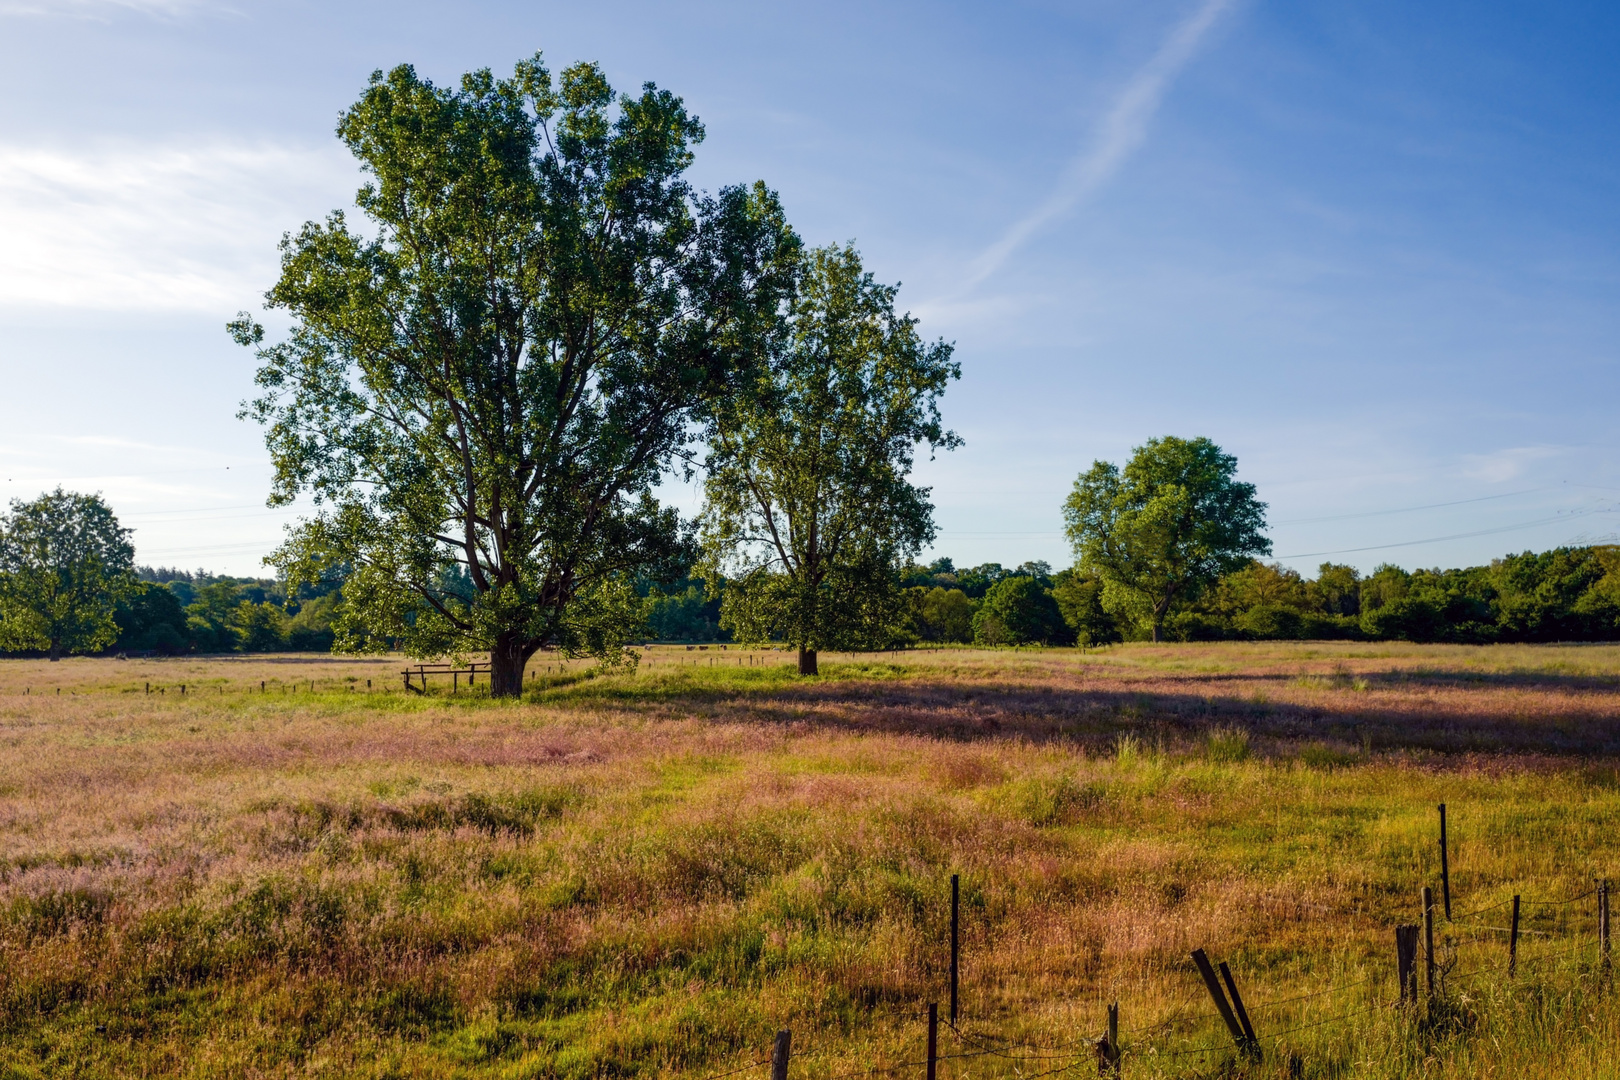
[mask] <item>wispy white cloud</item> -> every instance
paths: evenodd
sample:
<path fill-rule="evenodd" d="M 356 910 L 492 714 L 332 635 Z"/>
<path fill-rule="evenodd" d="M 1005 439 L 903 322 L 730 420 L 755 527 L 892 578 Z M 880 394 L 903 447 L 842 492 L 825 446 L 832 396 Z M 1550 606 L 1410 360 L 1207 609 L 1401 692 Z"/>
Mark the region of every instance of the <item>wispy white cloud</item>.
<path fill-rule="evenodd" d="M 1467 477 L 1491 483 L 1501 483 L 1516 479 L 1524 475 L 1534 463 L 1566 453 L 1568 448 L 1546 445 L 1506 448 L 1486 454 L 1464 454 L 1462 472 Z"/>
<path fill-rule="evenodd" d="M 0 0 L 0 15 L 21 16 L 53 16 L 80 19 L 104 20 L 114 14 L 131 13 L 166 19 L 175 19 L 203 9 L 230 13 L 232 9 L 209 0 Z"/>
<path fill-rule="evenodd" d="M 1150 123 L 1171 85 L 1219 19 L 1233 6 L 1233 0 L 1204 0 L 1192 14 L 1175 26 L 1152 58 L 1120 87 L 1089 145 L 1071 161 L 1055 188 L 1041 204 L 1011 227 L 978 257 L 962 289 L 971 289 L 997 271 L 1013 253 L 1042 228 L 1061 217 L 1105 184 L 1144 141 Z"/>
<path fill-rule="evenodd" d="M 312 148 L 214 143 L 181 146 L 112 146 L 80 152 L 0 145 L 0 306 L 106 309 L 235 309 L 252 304 L 275 279 L 276 245 L 280 234 L 351 200 L 358 173 L 341 147 Z"/>

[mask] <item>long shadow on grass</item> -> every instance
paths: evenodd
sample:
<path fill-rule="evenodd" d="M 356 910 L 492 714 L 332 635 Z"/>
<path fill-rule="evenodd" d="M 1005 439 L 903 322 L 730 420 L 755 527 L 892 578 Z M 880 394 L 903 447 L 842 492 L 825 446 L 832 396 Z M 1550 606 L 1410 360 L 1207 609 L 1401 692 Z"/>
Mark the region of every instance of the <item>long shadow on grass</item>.
<path fill-rule="evenodd" d="M 960 670 L 946 677 L 890 665 L 833 666 L 825 678 L 799 681 L 786 671 L 731 672 L 724 678 L 625 679 L 582 684 L 541 698 L 557 705 L 596 703 L 672 715 L 693 715 L 726 721 L 810 725 L 840 730 L 909 734 L 963 741 L 1011 738 L 1108 746 L 1122 733 L 1133 732 L 1170 740 L 1199 738 L 1214 727 L 1242 728 L 1259 738 L 1292 743 L 1322 741 L 1360 748 L 1620 757 L 1620 698 L 1611 682 L 1592 687 L 1565 676 L 1517 676 L 1483 685 L 1471 678 L 1372 677 L 1372 693 L 1334 685 L 1304 701 L 1274 700 L 1248 690 L 1251 679 L 1201 675 L 1163 677 L 1152 689 L 1096 681 L 995 679 Z M 1544 698 L 1502 700 L 1486 696 L 1492 687 L 1544 691 Z M 1401 688 L 1434 688 L 1439 684 L 1458 688 L 1449 699 L 1398 695 Z M 1273 675 L 1270 686 L 1287 688 L 1289 679 Z"/>

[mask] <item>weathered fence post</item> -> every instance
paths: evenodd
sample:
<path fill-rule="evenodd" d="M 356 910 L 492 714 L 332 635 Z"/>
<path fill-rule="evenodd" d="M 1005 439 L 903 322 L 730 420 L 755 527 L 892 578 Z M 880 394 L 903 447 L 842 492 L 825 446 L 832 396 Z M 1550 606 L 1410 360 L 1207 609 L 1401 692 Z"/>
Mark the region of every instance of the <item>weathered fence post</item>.
<path fill-rule="evenodd" d="M 1232 1005 L 1242 1028 L 1247 1044 L 1247 1052 L 1256 1061 L 1260 1060 L 1261 1052 L 1255 1032 L 1227 963 L 1223 960 L 1219 965 L 1219 971 L 1230 997 Z"/>
<path fill-rule="evenodd" d="M 1449 884 L 1448 852 L 1445 803 L 1441 803 L 1438 808 L 1440 820 L 1440 846 L 1442 893 L 1445 917 L 1447 921 L 1451 921 L 1451 902 Z"/>
<path fill-rule="evenodd" d="M 936 1080 L 937 1050 L 938 1016 L 937 1003 L 930 1002 L 928 1006 L 926 1058 L 926 1080 Z"/>
<path fill-rule="evenodd" d="M 1603 974 L 1607 975 L 1610 970 L 1609 893 L 1609 879 L 1601 879 L 1598 888 L 1598 918 L 1600 962 Z"/>
<path fill-rule="evenodd" d="M 1521 898 L 1516 893 L 1512 900 L 1512 907 L 1509 948 L 1509 963 L 1508 972 L 1510 977 L 1514 976 L 1516 969 L 1516 954 L 1520 923 L 1520 912 Z"/>
<path fill-rule="evenodd" d="M 1422 891 L 1423 919 L 1425 942 L 1426 986 L 1431 1005 L 1436 991 L 1435 978 L 1435 964 L 1433 922 L 1433 889 L 1425 885 Z"/>
<path fill-rule="evenodd" d="M 791 1045 L 791 1034 L 789 1029 L 783 1029 L 777 1033 L 774 1044 L 771 1064 L 772 1080 L 787 1080 L 788 1068 Z"/>
<path fill-rule="evenodd" d="M 1119 1076 L 1121 1054 L 1118 1031 L 1118 1004 L 1116 1000 L 1107 1007 L 1107 1022 L 1105 1034 L 1095 1042 L 1094 1046 L 1097 1058 L 1099 1076 Z"/>
<path fill-rule="evenodd" d="M 954 1027 L 958 1021 L 959 953 L 959 911 L 960 899 L 959 874 L 952 874 L 951 881 L 950 965 L 949 970 L 949 1022 Z"/>
<path fill-rule="evenodd" d="M 1191 955 L 1204 981 L 1218 1012 L 1228 1028 L 1229 1032 L 1240 1049 L 1245 1048 L 1246 1040 L 1245 1033 L 1228 1003 L 1215 971 L 1203 949 L 1196 949 Z"/>
<path fill-rule="evenodd" d="M 1396 936 L 1398 975 L 1400 988 L 1399 1001 L 1418 1001 L 1418 988 L 1416 976 L 1416 958 L 1418 942 L 1419 926 L 1415 924 L 1397 926 L 1395 932 Z"/>

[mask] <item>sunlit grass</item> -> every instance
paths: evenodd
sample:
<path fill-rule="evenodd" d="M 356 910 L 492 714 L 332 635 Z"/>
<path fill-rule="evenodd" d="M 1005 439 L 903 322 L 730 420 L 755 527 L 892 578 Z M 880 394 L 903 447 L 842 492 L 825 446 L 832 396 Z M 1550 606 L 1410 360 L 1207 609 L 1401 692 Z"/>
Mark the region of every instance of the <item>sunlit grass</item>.
<path fill-rule="evenodd" d="M 482 688 L 405 694 L 398 659 L 254 658 L 0 663 L 0 1076 L 705 1076 L 759 1060 L 780 1026 L 794 1030 L 794 1076 L 814 1080 L 919 1060 L 924 1004 L 944 1000 L 949 874 L 963 875 L 965 1029 L 1063 1049 L 947 1060 L 942 1077 L 1030 1076 L 1072 1062 L 1086 1076 L 1107 1001 L 1120 1000 L 1130 1076 L 1201 1075 L 1307 1076 L 1611 1076 L 1620 1016 L 1595 967 L 1591 902 L 1526 911 L 1519 977 L 1509 983 L 1498 911 L 1440 930 L 1458 943 L 1445 1025 L 1395 1009 L 1393 925 L 1416 920 L 1420 886 L 1437 883 L 1436 803 L 1450 808 L 1454 906 L 1458 915 L 1511 898 L 1574 896 L 1609 874 L 1620 787 L 1610 746 L 1620 708 L 1620 652 L 1595 648 L 1427 649 L 1311 644 L 823 655 L 823 676 L 800 681 L 785 652 L 655 649 L 635 672 L 591 674 L 589 661 L 543 660 L 522 703 L 489 701 Z M 1197 946 L 1230 963 L 1267 1044 L 1261 1065 L 1240 1064 L 1186 955 Z M 1336 993 L 1270 1008 L 1267 1003 L 1357 981 Z M 1287 1030 L 1354 1011 L 1345 1022 Z"/>

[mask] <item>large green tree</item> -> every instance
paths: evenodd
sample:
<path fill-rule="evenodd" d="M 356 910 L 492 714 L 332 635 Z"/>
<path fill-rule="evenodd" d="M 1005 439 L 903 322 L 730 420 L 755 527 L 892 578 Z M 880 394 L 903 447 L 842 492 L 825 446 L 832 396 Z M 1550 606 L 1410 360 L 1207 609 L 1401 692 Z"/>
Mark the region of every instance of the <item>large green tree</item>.
<path fill-rule="evenodd" d="M 1124 469 L 1100 460 L 1078 478 L 1064 506 L 1067 533 L 1083 573 L 1100 579 L 1106 609 L 1149 624 L 1154 642 L 1159 641 L 1165 617 L 1175 602 L 1191 602 L 1222 576 L 1247 565 L 1254 557 L 1271 553 L 1271 542 L 1264 536 L 1266 504 L 1257 500 L 1254 485 L 1236 480 L 1237 460 L 1207 438 L 1184 439 L 1170 436 L 1152 439 L 1136 449 Z"/>
<path fill-rule="evenodd" d="M 816 674 L 819 649 L 876 647 L 892 641 L 903 617 L 900 570 L 935 534 L 927 491 L 908 482 L 917 447 L 953 449 L 961 440 L 942 426 L 938 403 L 949 381 L 961 374 L 949 344 L 923 342 L 912 317 L 895 313 L 896 288 L 875 282 L 853 248 L 833 246 L 806 255 L 796 295 L 773 343 L 769 362 L 740 392 L 716 404 L 709 432 L 703 538 L 711 573 L 728 575 L 720 617 L 740 640 L 782 640 L 798 648 L 800 674 Z"/>
<path fill-rule="evenodd" d="M 30 502 L 13 500 L 8 514 L 0 518 L 0 648 L 47 651 L 52 662 L 66 653 L 96 652 L 111 645 L 120 635 L 115 616 L 119 601 L 134 588 L 133 548 L 129 541 L 130 531 L 120 526 L 112 510 L 100 496 L 67 492 L 59 488 Z"/>
<path fill-rule="evenodd" d="M 416 656 L 489 649 L 494 695 L 520 694 L 525 663 L 541 647 L 613 657 L 639 628 L 640 608 L 630 583 L 635 576 L 672 577 L 687 554 L 676 513 L 657 504 L 651 490 L 691 437 L 694 408 L 729 389 L 757 355 L 759 331 L 777 319 L 798 246 L 773 194 L 759 184 L 701 195 L 683 178 L 704 129 L 675 96 L 647 84 L 638 96 L 616 96 L 596 65 L 570 66 L 555 83 L 537 55 L 507 80 L 472 72 L 454 89 L 436 87 L 407 66 L 377 74 L 337 130 L 370 177 L 356 198 L 368 224 L 355 231 L 340 211 L 283 240 L 281 277 L 266 299 L 293 317 L 287 341 L 264 348 L 262 330 L 245 315 L 231 326 L 240 343 L 259 346 L 261 396 L 244 410 L 264 425 L 276 469 L 272 505 L 311 491 L 321 512 L 296 531 L 273 559 L 294 580 L 313 578 L 333 562 L 352 565 L 335 625 L 340 649 L 377 649 L 393 638 Z"/>

